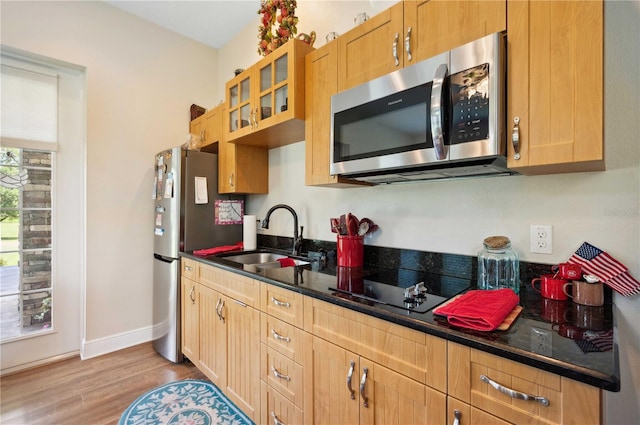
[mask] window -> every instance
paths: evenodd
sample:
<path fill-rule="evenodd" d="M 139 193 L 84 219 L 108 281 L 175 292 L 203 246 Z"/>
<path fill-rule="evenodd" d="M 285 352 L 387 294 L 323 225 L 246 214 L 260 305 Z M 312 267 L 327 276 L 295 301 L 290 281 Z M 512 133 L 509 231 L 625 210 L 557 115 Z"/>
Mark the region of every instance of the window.
<path fill-rule="evenodd" d="M 55 153 L 57 149 L 58 95 L 58 79 L 55 73 L 31 63 L 14 59 L 2 54 L 0 103 L 2 118 L 0 129 L 2 145 L 0 149 L 0 278 L 0 336 L 2 341 L 50 330 L 53 300 L 52 248 L 53 223 L 52 218 L 53 181 Z"/>
<path fill-rule="evenodd" d="M 51 328 L 52 285 L 52 215 L 51 202 L 52 196 L 53 152 L 35 150 L 1 147 L 0 152 L 0 193 L 2 200 L 0 211 L 0 275 L 1 329 L 2 341 Z"/>

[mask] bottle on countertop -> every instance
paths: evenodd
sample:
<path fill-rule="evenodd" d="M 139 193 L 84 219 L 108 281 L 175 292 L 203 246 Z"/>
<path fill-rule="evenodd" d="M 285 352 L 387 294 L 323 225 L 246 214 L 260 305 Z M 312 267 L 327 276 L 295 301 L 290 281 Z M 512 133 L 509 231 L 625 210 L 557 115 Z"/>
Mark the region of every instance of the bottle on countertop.
<path fill-rule="evenodd" d="M 511 248 L 511 244 L 509 238 L 504 236 L 492 236 L 484 239 L 483 243 L 484 247 L 478 254 L 477 288 L 482 289 L 489 290 L 505 288 L 511 288 L 517 295 L 519 292 L 520 281 L 519 276 L 519 259 L 517 253 Z"/>

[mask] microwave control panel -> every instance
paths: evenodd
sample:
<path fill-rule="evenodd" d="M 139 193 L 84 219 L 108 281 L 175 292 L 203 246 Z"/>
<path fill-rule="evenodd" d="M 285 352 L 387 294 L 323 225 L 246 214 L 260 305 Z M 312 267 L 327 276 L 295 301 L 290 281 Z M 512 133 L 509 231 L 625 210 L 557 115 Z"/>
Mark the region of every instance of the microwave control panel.
<path fill-rule="evenodd" d="M 489 64 L 483 64 L 449 76 L 450 78 L 451 98 L 452 116 L 450 144 L 458 144 L 487 139 L 489 135 Z"/>

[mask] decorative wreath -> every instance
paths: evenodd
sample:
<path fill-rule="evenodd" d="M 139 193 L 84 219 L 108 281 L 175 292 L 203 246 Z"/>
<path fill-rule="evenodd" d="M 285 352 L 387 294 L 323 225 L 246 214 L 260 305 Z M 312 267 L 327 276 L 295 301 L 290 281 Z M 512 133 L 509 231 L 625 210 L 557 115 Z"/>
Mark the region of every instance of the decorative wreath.
<path fill-rule="evenodd" d="M 296 0 L 262 0 L 262 5 L 258 13 L 262 15 L 258 38 L 260 39 L 258 51 L 261 55 L 265 56 L 275 50 L 282 45 L 289 39 L 295 36 L 297 29 L 298 17 L 295 16 Z M 271 31 L 276 21 L 279 25 L 275 34 Z"/>

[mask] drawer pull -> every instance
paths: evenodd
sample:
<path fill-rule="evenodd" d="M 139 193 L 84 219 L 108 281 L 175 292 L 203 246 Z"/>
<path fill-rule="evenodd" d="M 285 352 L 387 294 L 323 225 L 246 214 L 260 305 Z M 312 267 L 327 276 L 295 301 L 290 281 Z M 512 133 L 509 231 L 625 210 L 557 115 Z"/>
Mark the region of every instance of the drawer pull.
<path fill-rule="evenodd" d="M 352 400 L 355 400 L 355 392 L 352 388 L 352 378 L 354 370 L 355 364 L 355 363 L 352 359 L 350 362 L 350 368 L 347 377 L 347 385 L 349 392 L 350 390 L 350 395 Z"/>
<path fill-rule="evenodd" d="M 284 423 L 280 421 L 274 412 L 272 410 L 271 415 L 272 416 L 274 425 L 285 425 Z"/>
<path fill-rule="evenodd" d="M 363 375 L 360 384 L 360 395 L 363 400 L 363 406 L 368 409 L 368 400 L 366 396 L 365 395 L 365 386 L 368 372 L 368 368 L 365 367 L 363 370 Z"/>
<path fill-rule="evenodd" d="M 277 300 L 275 297 L 271 297 L 271 301 L 277 306 L 289 308 L 290 307 L 290 303 Z"/>
<path fill-rule="evenodd" d="M 192 267 L 187 265 L 185 265 L 184 268 L 185 271 L 192 271 Z"/>
<path fill-rule="evenodd" d="M 235 303 L 243 307 L 246 307 L 249 306 L 245 303 L 241 301 L 237 300 L 234 299 Z"/>
<path fill-rule="evenodd" d="M 282 336 L 279 334 L 273 329 L 272 328 L 271 332 L 274 338 L 274 339 L 286 342 L 290 342 L 290 339 L 291 338 Z"/>
<path fill-rule="evenodd" d="M 277 371 L 274 366 L 271 366 L 271 369 L 273 373 L 276 378 L 283 379 L 287 381 L 291 381 L 291 379 L 289 376 L 281 374 L 281 373 Z"/>
<path fill-rule="evenodd" d="M 461 411 L 457 409 L 455 409 L 454 412 L 454 420 L 453 425 L 460 425 L 461 413 Z"/>
<path fill-rule="evenodd" d="M 480 375 L 480 379 L 484 382 L 489 384 L 497 390 L 504 394 L 517 399 L 537 401 L 542 405 L 546 407 L 549 406 L 550 402 L 547 398 L 540 396 L 529 395 L 524 393 L 513 390 L 503 386 L 484 375 Z"/>

